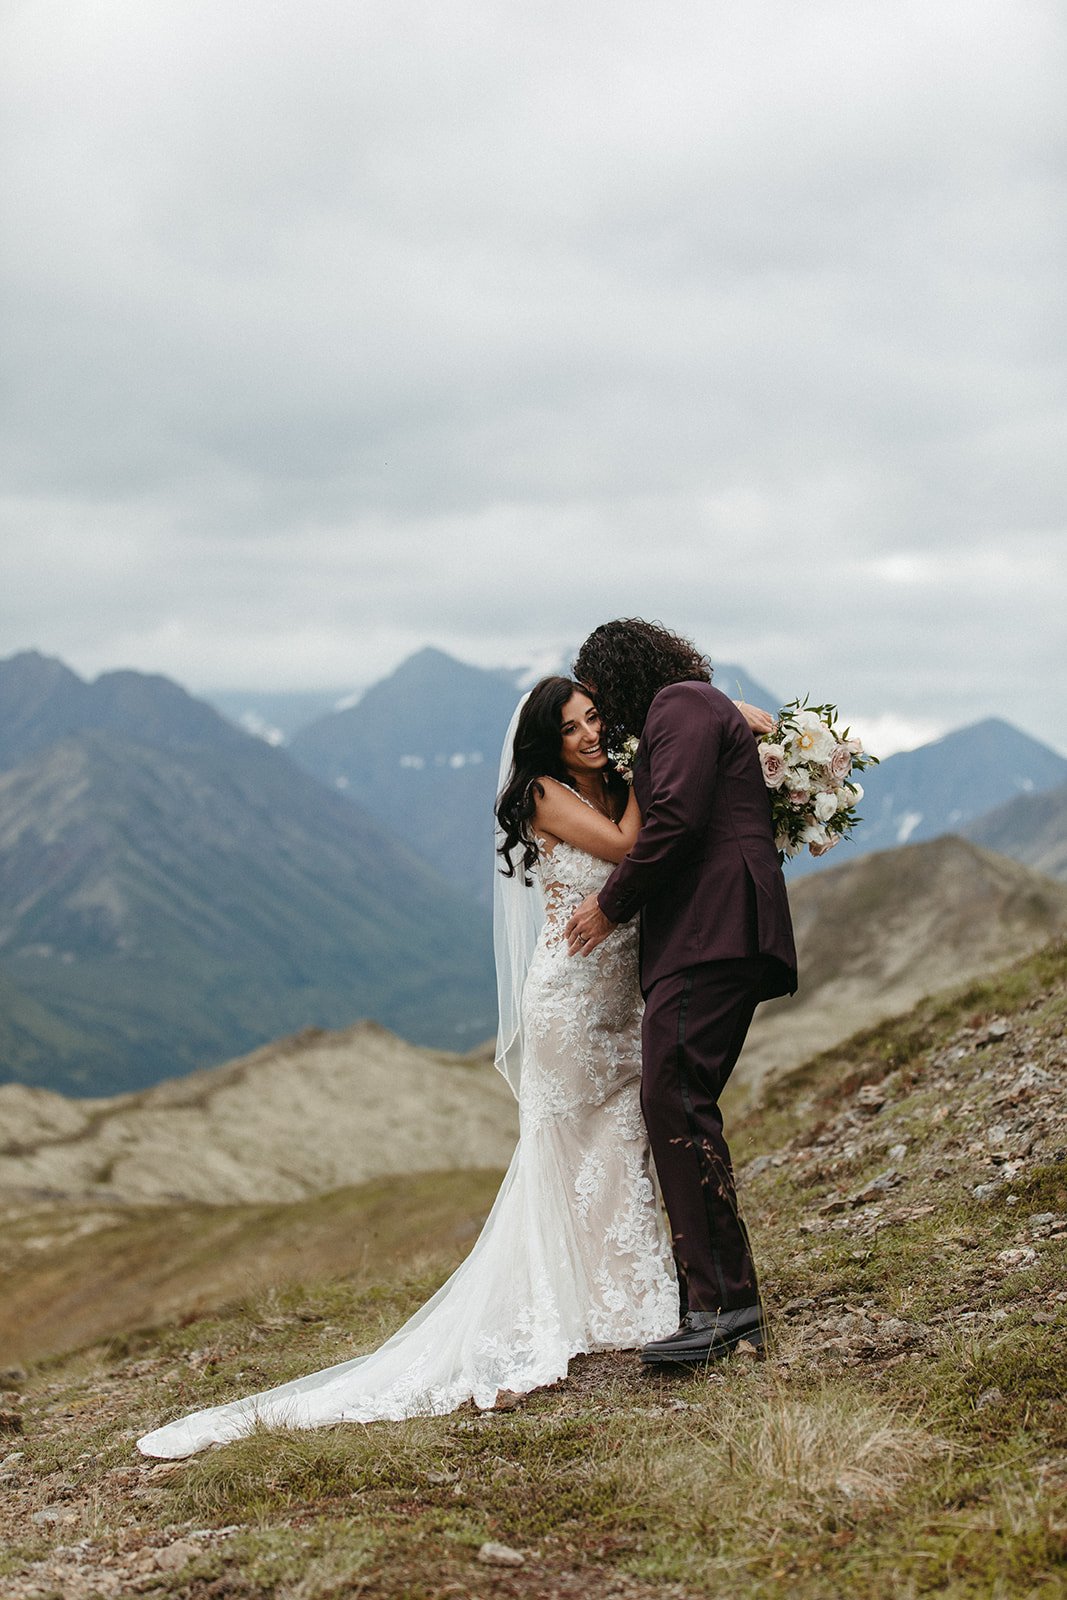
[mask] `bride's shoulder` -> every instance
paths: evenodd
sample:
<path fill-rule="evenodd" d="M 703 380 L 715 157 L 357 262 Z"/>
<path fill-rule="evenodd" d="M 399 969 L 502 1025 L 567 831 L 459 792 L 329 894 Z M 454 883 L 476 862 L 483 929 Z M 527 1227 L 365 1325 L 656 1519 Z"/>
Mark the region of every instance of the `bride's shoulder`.
<path fill-rule="evenodd" d="M 590 804 L 574 789 L 560 779 L 546 774 L 532 780 L 530 786 L 537 802 L 553 807 L 562 807 L 568 810 L 576 806 L 590 810 Z"/>
<path fill-rule="evenodd" d="M 583 822 L 591 807 L 576 791 L 558 778 L 545 774 L 532 780 L 530 787 L 534 800 L 534 822 L 539 831 L 550 839 L 569 838 L 576 821 Z"/>

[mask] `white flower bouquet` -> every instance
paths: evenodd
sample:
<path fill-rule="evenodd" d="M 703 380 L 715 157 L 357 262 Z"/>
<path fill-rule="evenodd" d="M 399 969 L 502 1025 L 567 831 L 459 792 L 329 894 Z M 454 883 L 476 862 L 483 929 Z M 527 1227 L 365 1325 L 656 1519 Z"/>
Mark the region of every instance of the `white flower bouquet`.
<path fill-rule="evenodd" d="M 795 857 L 806 845 L 813 856 L 821 856 L 849 834 L 861 818 L 855 808 L 863 796 L 863 787 L 852 774 L 878 762 L 877 758 L 864 751 L 861 741 L 836 727 L 837 707 L 832 705 L 811 706 L 805 701 L 795 700 L 781 709 L 772 732 L 759 738 L 759 756 L 770 795 L 776 846 L 782 859 Z"/>

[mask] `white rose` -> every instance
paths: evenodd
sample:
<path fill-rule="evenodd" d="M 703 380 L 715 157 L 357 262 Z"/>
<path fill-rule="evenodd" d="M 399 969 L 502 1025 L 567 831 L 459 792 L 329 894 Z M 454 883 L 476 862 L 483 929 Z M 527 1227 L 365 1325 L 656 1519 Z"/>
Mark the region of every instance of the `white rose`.
<path fill-rule="evenodd" d="M 836 791 L 835 798 L 838 812 L 847 810 L 854 803 L 855 797 L 852 788 L 848 785 L 844 785 Z"/>
<path fill-rule="evenodd" d="M 857 804 L 863 799 L 864 793 L 862 785 L 855 781 L 850 780 L 849 786 L 852 791 L 852 803 Z"/>
<path fill-rule="evenodd" d="M 810 846 L 828 846 L 830 842 L 830 836 L 825 828 L 821 824 L 813 823 L 805 827 L 800 835 L 801 842 Z"/>
<path fill-rule="evenodd" d="M 823 823 L 827 822 L 838 811 L 838 802 L 836 793 L 828 792 L 821 792 L 815 796 L 814 807 L 815 816 L 818 822 Z"/>

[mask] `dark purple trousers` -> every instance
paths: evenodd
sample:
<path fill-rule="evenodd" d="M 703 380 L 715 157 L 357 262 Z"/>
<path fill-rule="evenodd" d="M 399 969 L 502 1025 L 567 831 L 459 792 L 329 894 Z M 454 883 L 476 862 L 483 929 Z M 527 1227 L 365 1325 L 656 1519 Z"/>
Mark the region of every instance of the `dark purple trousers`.
<path fill-rule="evenodd" d="M 673 1238 L 683 1309 L 717 1312 L 757 1303 L 758 1286 L 748 1238 L 738 1207 L 731 1161 L 718 1102 L 740 1053 L 757 1003 L 765 996 L 768 965 L 764 958 L 748 957 L 704 963 L 656 981 L 647 995 L 643 1027 L 642 1109 Z"/>

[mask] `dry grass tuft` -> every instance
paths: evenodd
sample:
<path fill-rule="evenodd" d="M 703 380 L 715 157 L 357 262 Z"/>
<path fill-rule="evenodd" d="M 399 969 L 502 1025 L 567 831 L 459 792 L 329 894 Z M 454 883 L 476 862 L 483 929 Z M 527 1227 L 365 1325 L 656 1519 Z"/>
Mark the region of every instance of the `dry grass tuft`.
<path fill-rule="evenodd" d="M 432 1419 L 413 1419 L 401 1424 L 377 1424 L 371 1429 L 356 1425 L 311 1430 L 260 1428 L 224 1447 L 190 1459 L 178 1495 L 183 1512 L 196 1518 L 247 1517 L 251 1505 L 260 1517 L 309 1503 L 342 1498 L 349 1501 L 369 1490 L 385 1487 L 394 1492 L 414 1492 L 424 1485 L 426 1471 L 437 1463 L 439 1452 L 439 1425 Z"/>
<path fill-rule="evenodd" d="M 661 1442 L 636 1464 L 635 1493 L 639 1486 L 676 1516 L 688 1514 L 691 1534 L 706 1534 L 727 1522 L 747 1528 L 752 1539 L 770 1545 L 785 1533 L 830 1531 L 897 1500 L 915 1473 L 946 1447 L 915 1422 L 872 1400 L 859 1399 L 854 1388 L 828 1386 L 798 1398 L 774 1383 L 762 1393 L 749 1386 L 724 1392 L 705 1423 L 666 1451 Z"/>

